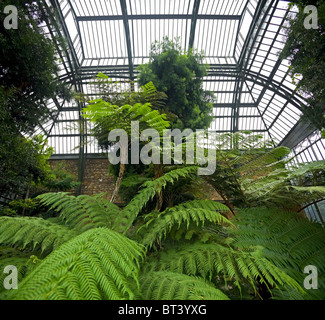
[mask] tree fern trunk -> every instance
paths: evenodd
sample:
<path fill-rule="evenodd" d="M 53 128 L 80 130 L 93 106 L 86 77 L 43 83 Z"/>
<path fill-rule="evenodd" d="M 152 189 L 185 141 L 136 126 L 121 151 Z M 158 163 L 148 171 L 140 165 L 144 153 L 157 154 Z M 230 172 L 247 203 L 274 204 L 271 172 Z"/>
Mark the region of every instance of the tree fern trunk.
<path fill-rule="evenodd" d="M 127 158 L 127 150 L 129 149 L 121 147 L 120 149 L 121 155 L 121 159 L 119 173 L 118 177 L 116 181 L 114 190 L 110 201 L 113 202 L 114 202 L 119 192 L 120 187 L 122 182 L 125 170 L 125 166 Z"/>
<path fill-rule="evenodd" d="M 225 204 L 229 209 L 232 215 L 234 216 L 236 215 L 235 212 L 234 208 L 227 198 L 227 197 L 223 195 L 223 194 L 219 192 L 219 194 L 222 198 L 224 200 Z"/>
<path fill-rule="evenodd" d="M 24 204 L 22 212 L 22 216 L 26 215 L 25 214 L 26 206 L 27 199 L 29 198 L 30 190 L 30 184 L 29 182 L 28 186 L 24 201 Z"/>
<path fill-rule="evenodd" d="M 162 190 L 158 190 L 160 191 L 156 191 L 157 203 L 156 208 L 157 212 L 158 210 L 159 212 L 162 207 L 163 203 L 163 195 Z M 155 180 L 163 176 L 163 166 L 161 165 L 154 165 Z"/>

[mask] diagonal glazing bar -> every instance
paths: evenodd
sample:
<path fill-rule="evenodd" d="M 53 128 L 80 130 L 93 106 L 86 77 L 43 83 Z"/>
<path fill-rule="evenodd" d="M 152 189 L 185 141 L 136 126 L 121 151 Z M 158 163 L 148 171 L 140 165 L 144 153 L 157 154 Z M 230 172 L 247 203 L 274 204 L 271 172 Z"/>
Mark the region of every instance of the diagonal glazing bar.
<path fill-rule="evenodd" d="M 126 0 L 120 0 L 121 7 L 123 15 L 123 20 L 125 32 L 126 42 L 128 55 L 128 59 L 130 76 L 130 80 L 133 81 L 134 79 L 133 65 L 132 52 L 131 46 L 130 31 L 128 19 L 126 3 Z"/>
<path fill-rule="evenodd" d="M 239 67 L 239 78 L 237 78 L 236 88 L 236 92 L 234 96 L 234 104 L 232 116 L 232 128 L 233 132 L 238 132 L 239 107 L 238 106 L 240 102 L 241 96 L 244 80 L 244 73 L 247 68 L 249 57 L 252 51 L 253 46 L 252 41 L 256 41 L 258 35 L 266 18 L 269 9 L 265 9 L 265 7 L 270 8 L 274 1 L 268 0 L 264 0 L 259 2 L 257 9 L 253 18 L 253 22 L 250 27 L 241 55 L 239 58 L 238 69 Z"/>
<path fill-rule="evenodd" d="M 194 6 L 193 8 L 193 12 L 191 20 L 191 26 L 189 42 L 189 49 L 192 49 L 193 47 L 195 34 L 197 21 L 198 17 L 198 15 L 200 4 L 200 0 L 195 0 Z"/>

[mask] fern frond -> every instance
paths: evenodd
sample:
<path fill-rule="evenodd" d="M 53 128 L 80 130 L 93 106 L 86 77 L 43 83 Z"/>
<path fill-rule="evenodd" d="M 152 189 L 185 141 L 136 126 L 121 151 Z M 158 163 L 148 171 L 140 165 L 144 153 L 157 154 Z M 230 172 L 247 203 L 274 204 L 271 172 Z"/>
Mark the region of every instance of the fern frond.
<path fill-rule="evenodd" d="M 155 109 L 163 109 L 166 103 L 167 97 L 167 95 L 163 92 L 158 92 L 156 88 L 153 83 L 154 82 L 150 82 L 141 87 L 141 90 L 140 95 L 144 97 L 145 101 L 153 105 Z"/>
<path fill-rule="evenodd" d="M 292 168 L 292 172 L 290 177 L 291 179 L 298 178 L 305 175 L 310 173 L 320 171 L 318 170 L 324 171 L 325 165 L 325 160 L 320 160 L 322 161 L 315 161 L 307 163 L 301 164 L 299 166 L 295 167 Z"/>
<path fill-rule="evenodd" d="M 0 217 L 0 243 L 9 246 L 19 245 L 23 248 L 29 246 L 34 249 L 39 249 L 43 252 L 53 250 L 59 247 L 63 243 L 74 237 L 78 234 L 76 231 L 68 229 L 68 228 L 40 218 L 28 217 Z"/>
<path fill-rule="evenodd" d="M 287 156 L 291 152 L 290 148 L 282 147 L 271 149 L 271 150 L 258 155 L 253 159 L 246 163 L 240 166 L 237 170 L 241 175 L 241 179 L 242 178 L 248 179 L 255 176 L 263 175 L 270 170 L 280 169 L 284 167 L 284 162 L 280 160 Z"/>
<path fill-rule="evenodd" d="M 139 261 L 143 255 L 143 248 L 138 244 L 111 230 L 103 228 L 97 228 L 85 232 L 64 244 L 58 249 L 53 252 L 40 263 L 21 283 L 18 292 L 10 294 L 7 298 L 17 300 L 47 300 L 79 300 L 83 299 L 88 300 L 102 300 L 133 299 L 136 293 L 134 291 L 138 286 L 138 281 Z"/>
<path fill-rule="evenodd" d="M 169 249 L 165 252 L 159 253 L 159 259 L 151 259 L 143 272 L 158 271 L 166 271 L 182 273 L 192 276 L 199 276 L 211 280 L 218 275 L 223 277 L 226 285 L 228 278 L 232 279 L 237 287 L 241 290 L 243 280 L 246 280 L 256 293 L 258 283 L 264 283 L 271 291 L 271 287 L 281 288 L 285 285 L 287 285 L 295 290 L 303 290 L 296 281 L 283 271 L 265 258 L 260 256 L 258 251 L 250 252 L 240 251 L 233 248 L 216 244 L 199 244 L 197 243 L 184 246 L 177 249 Z"/>
<path fill-rule="evenodd" d="M 181 177 L 186 177 L 194 174 L 197 170 L 197 166 L 191 166 L 189 167 L 184 167 L 177 169 L 173 170 L 154 180 L 150 181 L 146 181 L 143 185 L 143 188 L 139 192 L 122 211 L 115 222 L 113 229 L 121 233 L 125 233 L 131 226 L 141 211 L 155 196 L 157 192 L 159 192 L 167 186 L 167 184 L 172 184 L 177 181 Z"/>
<path fill-rule="evenodd" d="M 224 293 L 213 286 L 213 284 L 203 279 L 196 277 L 191 277 L 180 273 L 164 272 L 154 272 L 143 275 L 140 279 L 141 291 L 145 300 L 230 300 Z"/>
<path fill-rule="evenodd" d="M 234 245 L 246 250 L 255 244 L 264 247 L 263 251 L 263 255 L 272 262 L 285 268 L 293 268 L 298 271 L 310 264 L 317 266 L 320 270 L 324 270 L 325 262 L 325 256 L 324 252 L 325 242 L 325 232 L 324 227 L 316 223 L 311 222 L 305 218 L 299 216 L 295 213 L 275 209 L 253 208 L 252 209 L 240 210 L 235 223 L 236 227 L 233 231 L 234 237 Z"/>
<path fill-rule="evenodd" d="M 117 106 L 105 101 L 101 99 L 92 100 L 90 105 L 83 109 L 83 117 L 97 124 L 111 130 L 118 128 L 122 128 L 127 131 L 130 131 L 132 121 L 138 121 L 142 126 L 145 125 L 156 130 L 160 133 L 170 125 L 166 118 L 166 114 L 161 114 L 156 110 L 152 110 L 150 103 L 143 104 L 137 103 L 132 106 L 127 104 L 122 106 Z"/>
<path fill-rule="evenodd" d="M 306 266 L 311 265 L 316 266 L 321 275 L 325 270 L 325 232 L 324 227 L 316 223 L 311 222 L 307 219 L 299 216 L 295 213 L 282 211 L 276 209 L 254 208 L 252 209 L 240 210 L 234 223 L 237 227 L 233 229 L 233 240 L 232 244 L 238 247 L 242 250 L 251 250 L 259 245 L 261 248 L 261 255 L 278 267 L 285 271 L 290 276 L 300 283 L 303 283 L 304 277 L 303 271 Z M 323 288 L 319 288 L 319 294 L 325 297 L 325 292 Z M 310 291 L 308 295 L 310 298 Z"/>
<path fill-rule="evenodd" d="M 231 222 L 220 213 L 223 212 L 229 212 L 229 208 L 220 203 L 207 200 L 196 200 L 192 201 L 186 202 L 172 208 L 169 208 L 163 212 L 158 214 L 149 220 L 144 226 L 139 229 L 145 228 L 145 235 L 141 242 L 143 245 L 151 247 L 157 238 L 160 242 L 164 239 L 174 226 L 179 228 L 183 224 L 188 230 L 191 223 L 193 223 L 197 226 L 204 226 L 205 223 L 209 222 L 217 224 L 231 224 Z"/>
<path fill-rule="evenodd" d="M 60 218 L 64 220 L 66 225 L 81 232 L 83 232 L 92 228 L 105 227 L 110 228 L 114 220 L 120 213 L 120 208 L 108 200 L 97 196 L 90 196 L 84 195 L 76 197 L 65 193 L 49 193 L 47 194 L 43 194 L 38 197 L 42 205 L 48 206 L 50 210 L 54 210 L 60 213 Z"/>
<path fill-rule="evenodd" d="M 41 260 L 36 257 L 33 252 L 27 252 L 19 250 L 12 248 L 0 247 L 0 283 L 3 284 L 5 279 L 8 275 L 2 272 L 6 266 L 16 266 L 18 273 L 18 288 L 20 282 L 38 265 Z M 3 285 L 0 285 L 0 300 L 2 300 L 5 295 L 6 291 Z"/>

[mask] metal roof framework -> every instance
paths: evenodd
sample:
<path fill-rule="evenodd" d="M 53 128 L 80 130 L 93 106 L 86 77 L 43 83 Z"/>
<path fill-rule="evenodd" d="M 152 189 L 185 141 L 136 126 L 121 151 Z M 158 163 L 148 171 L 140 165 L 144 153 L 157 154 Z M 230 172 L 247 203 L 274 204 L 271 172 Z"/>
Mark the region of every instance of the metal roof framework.
<path fill-rule="evenodd" d="M 264 135 L 265 139 L 271 140 L 277 145 L 285 145 L 294 150 L 303 141 L 314 134 L 314 128 L 300 123 L 301 105 L 306 103 L 303 97 L 298 94 L 289 74 L 289 61 L 281 59 L 279 55 L 284 46 L 285 38 L 284 28 L 288 14 L 295 14 L 287 8 L 290 1 L 274 0 L 213 0 L 77 0 L 43 0 L 43 9 L 47 11 L 51 7 L 57 10 L 56 24 L 48 20 L 46 28 L 49 36 L 59 35 L 66 39 L 66 48 L 58 47 L 60 66 L 60 78 L 78 92 L 91 93 L 90 82 L 100 71 L 114 80 L 129 81 L 137 80 L 137 66 L 148 62 L 151 43 L 166 36 L 172 39 L 178 37 L 184 50 L 192 48 L 205 53 L 205 61 L 209 66 L 208 74 L 204 79 L 204 88 L 215 93 L 217 100 L 213 110 L 214 119 L 209 130 L 216 132 L 234 132 L 248 130 Z M 90 124 L 81 118 L 82 103 L 68 102 L 55 99 L 49 102 L 49 107 L 54 113 L 53 119 L 39 127 L 39 133 L 46 133 L 50 143 L 55 149 L 55 157 L 80 158 L 80 179 L 82 179 L 82 169 L 86 156 L 101 153 L 95 141 L 89 143 L 89 134 Z M 317 160 L 325 158 L 324 149 L 317 154 Z"/>

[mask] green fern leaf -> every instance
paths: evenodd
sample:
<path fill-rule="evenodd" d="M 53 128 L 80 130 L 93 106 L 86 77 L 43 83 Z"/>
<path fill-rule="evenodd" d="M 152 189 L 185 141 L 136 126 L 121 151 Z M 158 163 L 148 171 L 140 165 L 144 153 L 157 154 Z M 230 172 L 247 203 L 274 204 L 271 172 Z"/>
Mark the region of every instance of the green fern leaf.
<path fill-rule="evenodd" d="M 60 213 L 60 218 L 64 221 L 66 225 L 79 231 L 80 233 L 93 228 L 104 227 L 110 228 L 114 220 L 120 213 L 120 209 L 108 200 L 97 196 L 90 196 L 84 195 L 76 197 L 70 195 L 66 193 L 50 193 L 48 194 L 43 194 L 38 197 L 42 205 L 48 206 L 51 209 Z"/>
<path fill-rule="evenodd" d="M 194 201 L 186 202 L 177 206 L 170 208 L 163 212 L 158 214 L 152 218 L 142 227 L 137 231 L 139 232 L 144 231 L 141 229 L 145 228 L 145 233 L 144 238 L 140 241 L 146 246 L 151 247 L 157 238 L 160 242 L 164 239 L 174 226 L 179 228 L 182 224 L 188 229 L 191 223 L 193 223 L 197 226 L 204 226 L 205 223 L 209 222 L 217 224 L 231 224 L 231 222 L 220 213 L 223 212 L 229 212 L 229 209 L 224 205 L 217 202 L 206 200 L 196 200 Z"/>
<path fill-rule="evenodd" d="M 139 262 L 143 255 L 143 248 L 138 244 L 111 230 L 103 228 L 98 228 L 87 231 L 64 244 L 58 249 L 53 252 L 40 263 L 22 282 L 19 289 L 16 293 L 9 294 L 8 299 L 21 300 L 79 300 L 83 299 L 88 300 L 102 300 L 133 299 L 137 293 L 138 281 Z"/>
<path fill-rule="evenodd" d="M 130 202 L 122 211 L 116 220 L 113 229 L 121 233 L 126 233 L 127 231 L 132 225 L 141 211 L 155 196 L 157 192 L 159 192 L 167 186 L 167 184 L 172 184 L 176 181 L 181 177 L 185 177 L 193 174 L 198 171 L 196 166 L 189 167 L 184 167 L 171 171 L 160 177 L 152 181 L 148 181 L 143 184 L 143 187 L 140 191 Z"/>
<path fill-rule="evenodd" d="M 12 246 L 19 245 L 24 248 L 28 246 L 34 249 L 39 248 L 42 252 L 46 251 L 50 251 L 59 247 L 61 244 L 74 237 L 78 234 L 76 231 L 71 230 L 66 227 L 40 218 L 28 217 L 0 217 L 0 243 L 3 244 Z"/>
<path fill-rule="evenodd" d="M 230 300 L 224 293 L 213 286 L 213 284 L 198 277 L 191 277 L 183 274 L 168 272 L 151 272 L 153 273 L 146 274 L 140 277 L 141 290 L 145 300 Z"/>
<path fill-rule="evenodd" d="M 299 284 L 291 277 L 275 265 L 263 257 L 261 257 L 253 251 L 251 252 L 240 251 L 229 247 L 218 244 L 188 244 L 176 249 L 169 249 L 164 252 L 159 253 L 159 259 L 153 257 L 145 267 L 143 272 L 147 273 L 151 271 L 165 271 L 182 273 L 192 276 L 197 276 L 211 280 L 217 276 L 222 276 L 227 286 L 227 279 L 231 279 L 237 287 L 241 290 L 243 280 L 246 280 L 249 285 L 257 292 L 258 283 L 264 283 L 271 292 L 271 287 L 283 288 L 284 285 L 303 292 Z"/>

